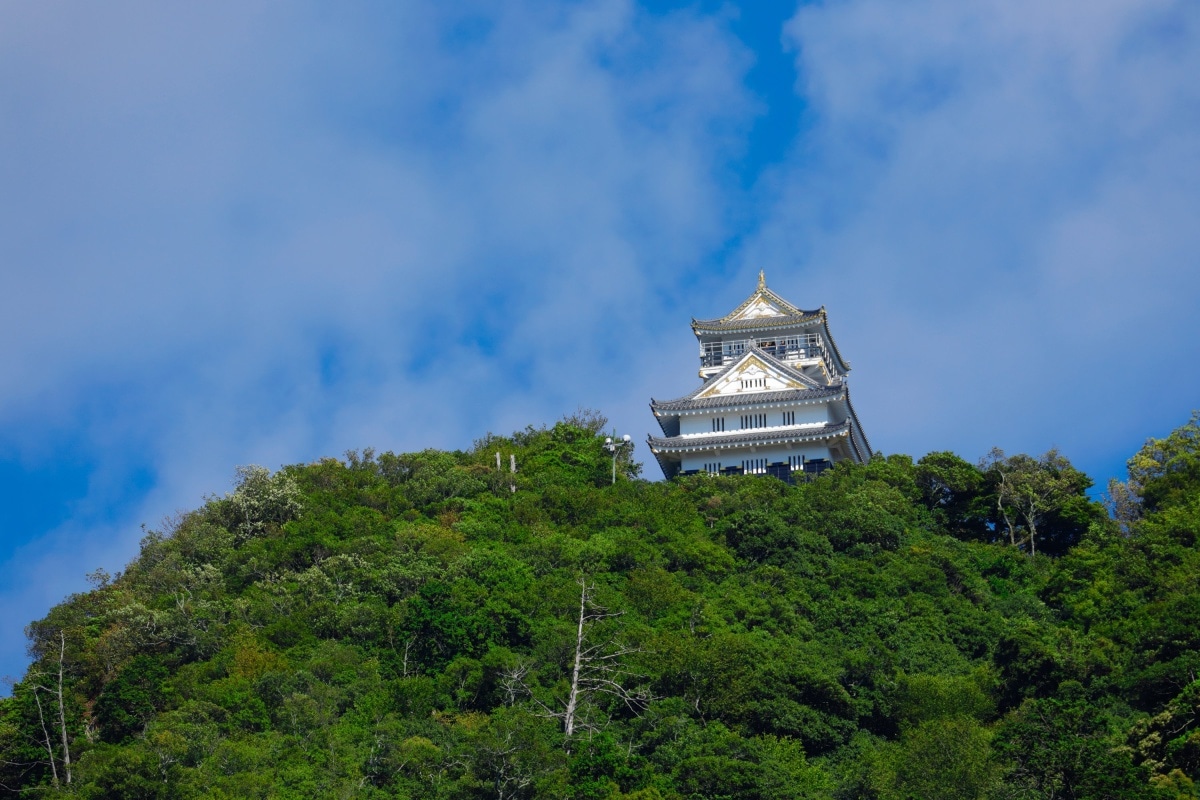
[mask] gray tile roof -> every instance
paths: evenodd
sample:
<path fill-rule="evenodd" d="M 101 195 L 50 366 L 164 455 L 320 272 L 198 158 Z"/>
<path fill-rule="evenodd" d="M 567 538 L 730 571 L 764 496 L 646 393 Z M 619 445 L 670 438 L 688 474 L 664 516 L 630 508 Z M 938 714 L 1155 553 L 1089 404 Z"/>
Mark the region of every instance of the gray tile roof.
<path fill-rule="evenodd" d="M 653 451 L 682 451 L 700 448 L 723 447 L 747 444 L 757 444 L 761 445 L 827 438 L 848 432 L 850 428 L 850 421 L 841 423 L 797 428 L 767 429 L 754 429 L 744 433 L 722 434 L 708 434 L 697 436 L 664 438 L 651 436 L 646 440 Z"/>
<path fill-rule="evenodd" d="M 805 311 L 793 305 L 765 285 L 765 276 L 761 272 L 756 290 L 734 309 L 719 319 L 697 321 L 693 320 L 693 324 L 700 323 L 722 324 L 729 323 L 731 319 L 739 314 L 760 298 L 764 299 L 784 312 L 784 317 L 774 317 L 774 319 L 781 319 L 787 317 L 800 318 L 820 312 L 816 311 Z"/>
<path fill-rule="evenodd" d="M 804 311 L 799 314 L 793 314 L 759 317 L 736 320 L 716 319 L 702 320 L 692 319 L 692 327 L 694 331 L 728 332 L 743 330 L 756 330 L 778 328 L 800 325 L 806 325 L 820 320 L 820 310 L 816 311 Z"/>
<path fill-rule="evenodd" d="M 763 404 L 835 397 L 843 392 L 844 387 L 840 385 L 807 389 L 796 389 L 762 392 L 751 392 L 703 398 L 696 398 L 692 395 L 667 401 L 650 400 L 653 411 L 683 411 L 734 406 Z"/>
<path fill-rule="evenodd" d="M 846 402 L 849 419 L 853 422 L 851 444 L 854 448 L 859 461 L 861 462 L 869 460 L 873 454 L 873 450 L 854 409 L 847 389 Z"/>

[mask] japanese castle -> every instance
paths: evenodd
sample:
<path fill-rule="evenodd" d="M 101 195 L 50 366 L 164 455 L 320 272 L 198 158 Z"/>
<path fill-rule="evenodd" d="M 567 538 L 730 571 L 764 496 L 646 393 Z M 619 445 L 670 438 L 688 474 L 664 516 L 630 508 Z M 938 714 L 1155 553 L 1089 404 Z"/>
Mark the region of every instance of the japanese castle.
<path fill-rule="evenodd" d="M 729 314 L 718 319 L 692 321 L 692 328 L 700 344 L 700 387 L 687 396 L 667 401 L 651 400 L 651 407 L 664 435 L 647 439 L 665 477 L 694 474 L 771 474 L 791 483 L 794 471 L 815 474 L 842 460 L 866 461 L 872 451 L 851 404 L 845 377 L 849 370 L 829 331 L 825 307 L 810 312 L 796 308 L 766 287 L 764 273 L 760 272 L 756 291 Z"/>

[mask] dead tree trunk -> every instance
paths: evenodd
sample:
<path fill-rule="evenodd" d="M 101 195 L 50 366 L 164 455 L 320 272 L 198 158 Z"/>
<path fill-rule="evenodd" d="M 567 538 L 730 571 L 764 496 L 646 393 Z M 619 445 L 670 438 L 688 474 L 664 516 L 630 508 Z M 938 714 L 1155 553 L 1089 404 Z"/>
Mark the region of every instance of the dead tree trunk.
<path fill-rule="evenodd" d="M 544 702 L 525 682 L 529 667 L 519 665 L 509 670 L 502 684 L 512 703 L 521 695 L 529 696 L 541 710 L 538 716 L 560 720 L 568 743 L 580 730 L 591 730 L 597 727 L 587 720 L 587 710 L 592 707 L 596 695 L 602 693 L 618 698 L 634 713 L 640 713 L 653 698 L 648 689 L 642 687 L 631 689 L 626 685 L 642 677 L 624 668 L 624 660 L 639 650 L 619 644 L 613 636 L 596 643 L 590 643 L 589 633 L 596 622 L 620 616 L 622 612 L 612 612 L 593 602 L 594 585 L 581 577 L 579 606 L 576 620 L 576 630 L 567 695 Z"/>
<path fill-rule="evenodd" d="M 585 623 L 588 618 L 587 612 L 588 590 L 587 581 L 581 578 L 581 592 L 573 668 L 568 699 L 564 715 L 564 733 L 569 738 L 574 732 L 576 710 L 578 709 L 579 685 L 584 639 Z"/>
<path fill-rule="evenodd" d="M 53 786 L 57 789 L 60 785 L 59 779 L 53 747 L 46 723 L 39 693 L 41 687 L 35 687 L 34 692 L 34 697 L 38 712 L 39 720 L 43 733 L 43 743 L 47 751 L 49 763 L 52 773 Z"/>
<path fill-rule="evenodd" d="M 72 781 L 71 760 L 69 746 L 69 736 L 65 708 L 64 674 L 65 670 L 65 633 L 60 631 L 56 674 L 52 675 L 53 680 L 52 687 L 42 683 L 32 684 L 36 704 L 43 733 L 43 741 L 47 751 L 52 773 L 52 779 L 55 787 L 60 786 L 60 778 L 52 741 L 46 722 L 45 713 L 40 700 L 40 693 L 44 692 L 56 700 L 58 715 L 58 732 L 61 742 L 62 780 L 69 787 Z M 49 677 L 44 673 L 40 673 L 41 678 Z"/>
<path fill-rule="evenodd" d="M 58 660 L 57 681 L 57 689 L 56 693 L 58 704 L 61 739 L 62 740 L 65 781 L 68 787 L 72 782 L 71 765 L 65 709 L 63 685 L 64 660 L 65 656 L 65 634 L 60 630 L 60 644 Z"/>

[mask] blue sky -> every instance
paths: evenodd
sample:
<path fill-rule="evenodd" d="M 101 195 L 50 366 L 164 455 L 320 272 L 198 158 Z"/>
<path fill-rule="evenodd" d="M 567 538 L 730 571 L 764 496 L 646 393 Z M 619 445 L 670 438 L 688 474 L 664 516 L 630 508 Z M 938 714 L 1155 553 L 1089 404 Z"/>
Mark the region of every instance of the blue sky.
<path fill-rule="evenodd" d="M 646 402 L 691 391 L 698 361 L 688 319 L 724 314 L 751 292 L 760 268 L 774 290 L 804 308 L 826 305 L 839 346 L 851 361 L 854 402 L 876 449 L 915 455 L 948 448 L 974 460 L 993 446 L 1038 454 L 1054 446 L 1103 483 L 1148 436 L 1168 433 L 1200 405 L 1200 268 L 1200 5 L 1166 0 L 845 0 L 815 4 L 686 2 L 322 3 L 237 1 L 185 5 L 137 2 L 8 4 L 0 12 L 0 519 L 0 674 L 19 674 L 25 662 L 22 628 L 103 567 L 116 572 L 135 554 L 142 529 L 229 489 L 236 464 L 279 466 L 366 447 L 397 450 L 468 447 L 479 436 L 552 421 L 580 406 L 598 407 L 639 440 L 654 427 Z"/>

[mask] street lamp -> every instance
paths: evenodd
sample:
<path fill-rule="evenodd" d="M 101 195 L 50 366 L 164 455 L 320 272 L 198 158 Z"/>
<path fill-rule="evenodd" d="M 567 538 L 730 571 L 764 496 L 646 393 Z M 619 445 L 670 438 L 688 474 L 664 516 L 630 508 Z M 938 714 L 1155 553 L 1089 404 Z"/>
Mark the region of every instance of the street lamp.
<path fill-rule="evenodd" d="M 626 447 L 632 449 L 633 445 L 630 435 L 626 434 L 619 439 L 615 440 L 611 437 L 606 437 L 604 445 L 605 449 L 611 452 L 613 461 L 612 468 L 612 484 L 615 485 L 616 469 L 616 464 L 619 453 Z"/>

